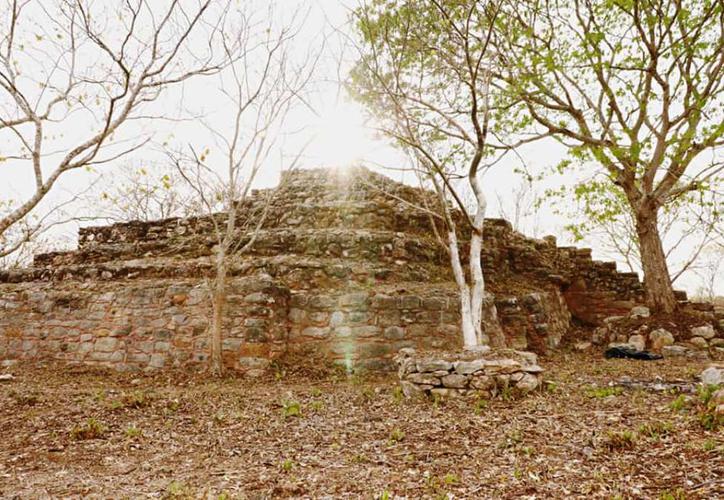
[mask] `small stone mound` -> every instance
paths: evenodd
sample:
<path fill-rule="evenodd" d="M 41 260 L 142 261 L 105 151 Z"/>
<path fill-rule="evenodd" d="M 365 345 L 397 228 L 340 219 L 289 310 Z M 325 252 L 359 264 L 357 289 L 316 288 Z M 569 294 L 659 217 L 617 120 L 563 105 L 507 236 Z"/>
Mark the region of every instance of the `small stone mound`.
<path fill-rule="evenodd" d="M 712 354 L 724 352 L 724 331 L 719 323 L 715 322 L 716 316 L 705 311 L 683 310 L 674 315 L 651 315 L 646 307 L 637 306 L 626 316 L 615 316 L 604 319 L 604 325 L 593 331 L 592 342 L 598 344 L 609 343 L 609 347 L 628 347 L 638 350 L 648 349 L 667 357 L 679 357 L 708 358 Z"/>
<path fill-rule="evenodd" d="M 395 359 L 398 365 L 398 374 L 403 393 L 407 398 L 425 396 L 451 397 L 473 395 L 489 399 L 507 390 L 521 395 L 529 393 L 541 386 L 543 369 L 537 364 L 537 355 L 530 352 L 501 349 L 501 350 L 480 349 L 459 353 L 417 352 L 413 349 L 406 348 L 400 350 Z"/>

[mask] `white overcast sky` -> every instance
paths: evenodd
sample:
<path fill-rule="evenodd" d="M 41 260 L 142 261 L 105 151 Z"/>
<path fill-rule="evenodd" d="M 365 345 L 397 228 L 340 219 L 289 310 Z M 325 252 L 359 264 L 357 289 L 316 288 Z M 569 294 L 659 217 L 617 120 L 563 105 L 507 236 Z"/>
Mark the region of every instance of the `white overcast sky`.
<path fill-rule="evenodd" d="M 338 66 L 339 59 L 351 58 L 352 52 L 344 49 L 344 34 L 350 32 L 347 25 L 348 9 L 356 5 L 356 0 L 282 0 L 277 4 L 284 8 L 276 10 L 281 22 L 298 7 L 309 14 L 297 40 L 300 54 L 310 47 L 317 47 L 322 37 L 326 38 L 326 47 L 319 65 L 317 80 L 309 100 L 312 109 L 299 106 L 285 122 L 286 132 L 297 131 L 284 141 L 284 154 L 291 158 L 304 144 L 308 144 L 302 163 L 304 167 L 340 167 L 362 163 L 400 180 L 414 182 L 411 175 L 406 177 L 395 170 L 406 165 L 406 157 L 381 138 L 377 138 L 361 106 L 348 98 L 338 84 L 338 73 L 343 75 L 348 65 Z M 212 123 L 229 123 L 228 104 L 216 90 L 217 79 L 207 78 L 176 89 L 156 105 L 167 106 L 164 111 L 171 115 L 177 114 L 180 106 L 204 115 Z M 156 145 L 168 141 L 179 144 L 193 144 L 197 147 L 213 147 L 213 139 L 197 121 L 175 122 L 156 121 L 130 127 L 136 133 L 153 133 Z M 514 192 L 522 180 L 511 170 L 521 162 L 513 157 L 509 161 L 497 165 L 484 177 L 484 186 L 490 201 L 489 216 L 499 216 L 501 202 L 509 214 Z M 0 171 L 0 199 L 27 197 L 32 190 L 33 179 L 28 166 L 6 162 Z M 567 221 L 553 214 L 551 207 L 545 207 L 534 217 L 524 221 L 521 228 L 540 237 L 546 234 L 557 234 L 560 244 L 572 242 L 563 228 Z M 537 172 L 558 162 L 564 154 L 561 147 L 550 141 L 526 146 L 519 154 L 531 170 Z M 63 179 L 45 206 L 50 205 L 84 189 L 99 173 L 77 172 Z M 157 147 L 145 149 L 126 158 L 121 162 L 140 166 L 161 158 Z M 279 170 L 283 162 L 274 159 L 258 180 L 258 187 L 272 186 L 277 183 Z M 700 284 L 700 277 L 689 272 L 675 284 L 693 294 Z M 82 135 L 84 123 L 67 122 L 63 131 L 66 136 Z M 540 191 L 565 180 L 557 178 L 544 181 L 537 186 Z M 267 1 L 253 0 L 253 5 L 263 14 Z M 596 249 L 594 240 L 594 258 L 605 258 Z M 718 288 L 718 294 L 724 294 L 724 278 Z M 0 135 L 0 156 L 4 146 Z M 68 233 L 76 228 L 67 228 Z"/>

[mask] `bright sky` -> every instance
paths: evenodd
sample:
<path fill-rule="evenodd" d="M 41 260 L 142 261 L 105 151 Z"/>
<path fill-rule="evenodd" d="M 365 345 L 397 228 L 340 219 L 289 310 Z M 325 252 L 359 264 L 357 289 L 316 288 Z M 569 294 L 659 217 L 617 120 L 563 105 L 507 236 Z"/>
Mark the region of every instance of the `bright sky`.
<path fill-rule="evenodd" d="M 326 33 L 326 48 L 320 63 L 315 89 L 309 99 L 310 107 L 297 107 L 285 124 L 289 137 L 283 141 L 285 159 L 292 157 L 304 144 L 308 144 L 302 165 L 308 167 L 366 164 L 399 180 L 400 172 L 387 170 L 382 167 L 398 168 L 406 165 L 406 157 L 382 139 L 376 137 L 362 107 L 348 98 L 337 82 L 340 54 L 350 56 L 343 48 L 344 37 L 338 33 L 350 33 L 346 24 L 348 8 L 355 6 L 356 0 L 284 0 L 280 19 L 294 11 L 297 5 L 308 11 L 308 17 L 298 39 L 298 47 L 315 47 Z M 181 106 L 204 114 L 207 120 L 217 123 L 229 123 L 228 104 L 214 89 L 215 79 L 207 78 L 179 88 L 160 102 L 167 114 L 175 114 Z M 193 143 L 196 147 L 213 146 L 213 139 L 197 121 L 172 122 L 157 121 L 140 125 L 131 125 L 130 130 L 154 133 L 156 147 L 133 154 L 122 161 L 138 165 L 161 158 L 157 145 L 166 141 L 179 144 Z M 483 181 L 490 203 L 489 216 L 499 216 L 502 207 L 507 214 L 512 212 L 513 190 L 520 185 L 520 178 L 511 172 L 514 163 L 513 159 L 494 168 Z M 27 166 L 7 162 L 0 171 L 0 199 L 27 197 L 33 186 L 32 176 L 24 170 Z M 539 237 L 548 234 L 556 234 L 562 244 L 571 240 L 562 228 L 566 224 L 547 207 L 521 222 L 522 229 Z M 528 146 L 519 152 L 534 171 L 555 164 L 562 156 L 562 149 L 550 141 Z M 98 174 L 79 171 L 63 179 L 45 206 L 52 204 L 84 189 Z M 284 163 L 275 158 L 259 179 L 259 188 L 276 184 L 280 167 Z M 694 293 L 701 282 L 697 275 L 689 273 L 676 284 Z M 83 135 L 83 123 L 66 122 L 62 133 L 71 138 Z M 553 186 L 561 179 L 550 179 L 540 184 L 539 189 Z M 720 281 L 718 294 L 724 294 L 724 280 Z M 267 5 L 263 0 L 253 0 L 257 6 Z M 594 257 L 604 258 L 596 249 L 594 241 Z M 0 135 L 0 154 L 4 146 Z M 341 77 L 347 66 L 341 65 Z"/>

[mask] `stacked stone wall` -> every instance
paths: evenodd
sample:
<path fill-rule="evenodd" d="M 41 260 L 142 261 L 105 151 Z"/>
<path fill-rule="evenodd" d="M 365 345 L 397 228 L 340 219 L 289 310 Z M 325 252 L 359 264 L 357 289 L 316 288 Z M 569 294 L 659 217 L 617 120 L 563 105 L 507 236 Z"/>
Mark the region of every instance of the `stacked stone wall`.
<path fill-rule="evenodd" d="M 319 169 L 286 173 L 277 189 L 258 191 L 242 203 L 238 239 L 241 244 L 251 237 L 248 230 L 262 213 L 268 213 L 250 251 L 229 264 L 231 280 L 224 356 L 229 367 L 256 370 L 285 349 L 310 347 L 328 354 L 333 360 L 357 367 L 389 368 L 393 354 L 403 346 L 424 349 L 460 346 L 458 296 L 447 257 L 431 225 L 435 219 L 415 206 L 435 206 L 433 193 L 400 184 L 364 169 L 344 171 Z M 208 216 L 147 222 L 135 222 L 80 229 L 78 250 L 37 255 L 30 268 L 0 271 L 0 357 L 10 359 L 49 357 L 75 362 L 107 364 L 126 369 L 148 369 L 203 361 L 208 351 L 206 340 L 210 308 L 205 283 L 213 274 L 213 218 Z M 594 324 L 641 301 L 641 286 L 635 275 L 617 272 L 614 264 L 592 261 L 590 250 L 556 246 L 555 238 L 529 239 L 514 231 L 505 220 L 486 220 L 483 262 L 489 290 L 495 294 L 486 301 L 485 331 L 495 343 L 543 353 L 557 346 L 573 318 Z M 461 242 L 466 240 L 466 224 L 460 223 Z M 216 214 L 216 222 L 223 225 L 225 214 Z"/>

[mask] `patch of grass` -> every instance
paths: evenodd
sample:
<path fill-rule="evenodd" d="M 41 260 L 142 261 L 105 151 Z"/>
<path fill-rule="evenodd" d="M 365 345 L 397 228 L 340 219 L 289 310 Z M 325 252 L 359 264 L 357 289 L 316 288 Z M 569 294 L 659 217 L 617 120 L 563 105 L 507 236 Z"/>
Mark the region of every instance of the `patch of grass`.
<path fill-rule="evenodd" d="M 549 380 L 545 380 L 543 386 L 545 392 L 552 393 L 556 393 L 558 390 L 558 385 L 555 381 Z"/>
<path fill-rule="evenodd" d="M 585 392 L 588 397 L 591 398 L 601 399 L 613 396 L 617 396 L 623 393 L 623 388 L 619 387 L 589 387 Z"/>
<path fill-rule="evenodd" d="M 82 440 L 99 439 L 105 436 L 107 429 L 103 424 L 94 418 L 89 418 L 82 424 L 76 425 L 70 432 L 71 439 Z"/>
<path fill-rule="evenodd" d="M 280 466 L 281 470 L 287 473 L 291 472 L 294 466 L 294 462 L 290 459 L 285 459 Z"/>
<path fill-rule="evenodd" d="M 134 391 L 129 393 L 122 393 L 118 399 L 114 399 L 109 402 L 110 407 L 112 410 L 129 409 L 138 409 L 146 407 L 151 403 L 151 397 L 148 393 L 141 391 Z"/>
<path fill-rule="evenodd" d="M 319 388 L 313 387 L 310 392 L 311 396 L 316 398 L 321 396 L 322 395 L 322 391 Z"/>
<path fill-rule="evenodd" d="M 282 414 L 285 419 L 295 417 L 302 417 L 302 412 L 300 402 L 295 401 L 286 400 L 282 402 Z"/>
<path fill-rule="evenodd" d="M 660 500 L 686 500 L 687 497 L 685 492 L 682 488 L 678 488 L 673 491 L 666 491 L 662 493 L 659 497 Z"/>
<path fill-rule="evenodd" d="M 459 479 L 457 475 L 453 473 L 447 473 L 443 478 L 443 483 L 447 485 L 455 485 L 460 483 Z"/>
<path fill-rule="evenodd" d="M 397 428 L 396 428 L 391 431 L 390 436 L 390 441 L 394 443 L 395 442 L 399 442 L 405 439 L 405 433 L 401 430 Z"/>
<path fill-rule="evenodd" d="M 378 500 L 391 500 L 392 497 L 388 490 L 384 490 L 381 494 L 376 496 L 375 498 Z"/>
<path fill-rule="evenodd" d="M 476 415 L 480 415 L 483 414 L 488 407 L 489 403 L 488 400 L 484 399 L 480 398 L 482 399 L 477 399 L 474 404 L 474 411 Z"/>
<path fill-rule="evenodd" d="M 324 403 L 321 401 L 313 401 L 310 403 L 310 407 L 313 411 L 317 412 L 320 412 L 324 407 Z"/>
<path fill-rule="evenodd" d="M 680 412 L 686 409 L 689 404 L 685 395 L 681 394 L 676 398 L 669 404 L 669 408 L 673 411 Z"/>
<path fill-rule="evenodd" d="M 605 448 L 611 451 L 624 450 L 630 450 L 634 448 L 636 443 L 636 436 L 634 432 L 629 430 L 624 430 L 620 431 L 612 431 L 607 433 L 604 443 Z"/>
<path fill-rule="evenodd" d="M 638 433 L 642 435 L 646 436 L 654 440 L 657 440 L 664 436 L 670 435 L 673 430 L 673 425 L 669 422 L 657 421 L 642 424 L 638 429 Z"/>
<path fill-rule="evenodd" d="M 196 497 L 194 492 L 191 487 L 182 482 L 173 480 L 167 487 L 162 496 L 162 498 L 166 500 L 176 499 L 190 500 Z"/>
<path fill-rule="evenodd" d="M 172 399 L 174 400 L 169 400 L 166 404 L 166 409 L 170 412 L 176 412 L 180 409 L 181 405 L 180 401 L 177 399 Z"/>
<path fill-rule="evenodd" d="M 392 393 L 393 399 L 397 404 L 401 404 L 404 400 L 404 394 L 401 386 L 397 385 L 396 384 L 393 388 Z"/>
<path fill-rule="evenodd" d="M 718 414 L 716 409 L 717 404 L 713 397 L 714 393 L 720 388 L 716 385 L 707 385 L 705 386 L 700 386 L 698 390 L 698 401 L 696 407 L 698 421 L 702 428 L 709 431 L 717 431 L 720 427 L 724 426 L 724 415 Z"/>
<path fill-rule="evenodd" d="M 24 406 L 34 406 L 40 402 L 41 398 L 40 394 L 35 392 L 23 393 L 18 392 L 12 389 L 8 394 L 9 397 L 14 400 L 17 405 Z"/>
<path fill-rule="evenodd" d="M 706 452 L 710 452 L 715 450 L 717 447 L 717 442 L 713 439 L 709 439 L 705 440 L 702 446 L 702 450 Z"/>
<path fill-rule="evenodd" d="M 127 437 L 131 439 L 136 439 L 142 437 L 142 432 L 139 428 L 134 425 L 130 425 L 132 426 L 127 427 L 124 432 L 126 436 Z"/>

